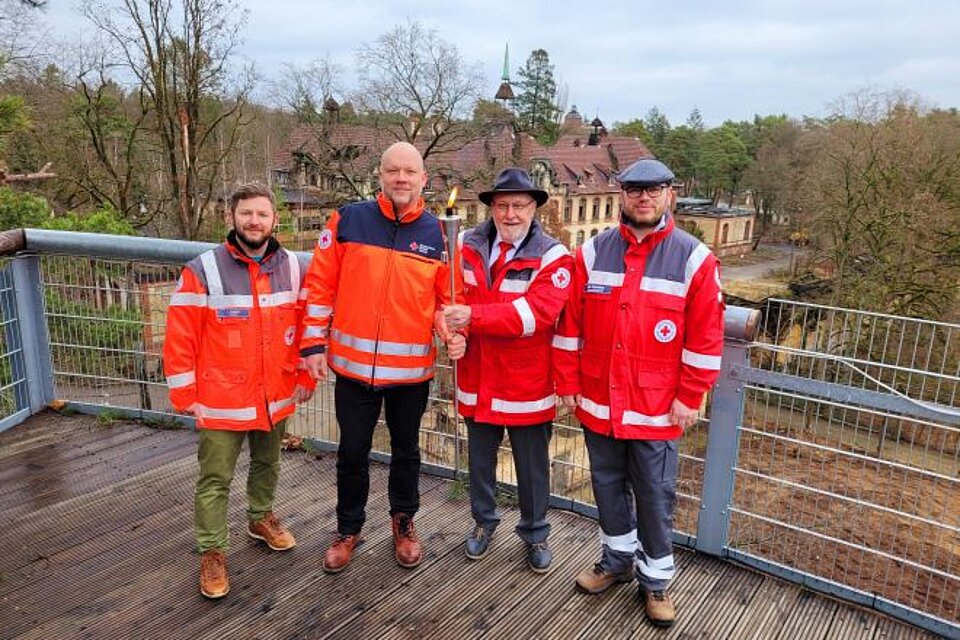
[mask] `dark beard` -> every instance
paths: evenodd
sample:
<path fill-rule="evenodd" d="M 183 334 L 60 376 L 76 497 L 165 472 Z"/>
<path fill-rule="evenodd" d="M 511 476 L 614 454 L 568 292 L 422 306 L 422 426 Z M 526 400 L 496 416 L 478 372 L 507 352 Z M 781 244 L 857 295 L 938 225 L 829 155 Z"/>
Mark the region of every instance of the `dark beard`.
<path fill-rule="evenodd" d="M 633 219 L 621 211 L 620 218 L 621 223 L 625 224 L 630 227 L 641 231 L 645 231 L 654 229 L 659 226 L 663 219 L 663 214 L 655 221 L 648 223 L 639 222 Z"/>
<path fill-rule="evenodd" d="M 250 239 L 238 229 L 235 229 L 237 239 L 250 249 L 254 251 L 258 250 L 267 243 L 270 237 L 269 235 L 264 235 L 263 239 L 256 241 Z"/>

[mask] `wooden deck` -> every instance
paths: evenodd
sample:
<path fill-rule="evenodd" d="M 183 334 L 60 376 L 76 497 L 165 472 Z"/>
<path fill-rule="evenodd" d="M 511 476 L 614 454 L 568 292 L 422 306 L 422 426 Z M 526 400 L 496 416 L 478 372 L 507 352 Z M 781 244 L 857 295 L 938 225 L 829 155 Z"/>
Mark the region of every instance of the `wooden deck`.
<path fill-rule="evenodd" d="M 333 455 L 286 454 L 276 510 L 298 537 L 298 546 L 288 553 L 274 553 L 244 535 L 244 463 L 238 466 L 231 503 L 230 595 L 217 602 L 204 600 L 197 589 L 198 556 L 192 552 L 192 496 L 195 473 L 195 434 L 188 431 L 161 431 L 123 422 L 100 426 L 95 418 L 46 412 L 0 435 L 0 518 L 5 524 L 0 544 L 0 638 L 474 638 L 839 638 L 930 638 L 934 636 L 879 615 L 808 592 L 796 586 L 702 555 L 678 549 L 678 573 L 672 590 L 678 609 L 678 623 L 666 633 L 645 622 L 634 585 L 622 585 L 598 597 L 576 593 L 572 579 L 598 555 L 596 522 L 567 512 L 552 511 L 554 566 L 546 576 L 535 575 L 526 568 L 522 544 L 512 532 L 517 512 L 508 509 L 489 557 L 472 563 L 463 556 L 462 541 L 471 524 L 466 498 L 451 496 L 451 482 L 428 476 L 421 478 L 422 506 L 416 522 L 425 546 L 425 560 L 415 571 L 403 570 L 393 560 L 386 500 L 386 468 L 374 464 L 365 544 L 346 572 L 331 577 L 320 570 L 322 554 L 335 528 L 335 480 Z"/>

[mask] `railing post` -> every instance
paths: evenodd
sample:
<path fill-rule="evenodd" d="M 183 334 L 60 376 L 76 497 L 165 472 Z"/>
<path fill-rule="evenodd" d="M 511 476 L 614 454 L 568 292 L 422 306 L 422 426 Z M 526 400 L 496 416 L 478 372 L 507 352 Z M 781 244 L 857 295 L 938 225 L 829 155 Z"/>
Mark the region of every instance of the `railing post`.
<path fill-rule="evenodd" d="M 743 413 L 744 383 L 731 375 L 734 365 L 748 365 L 748 352 L 747 343 L 754 338 L 759 317 L 759 311 L 738 307 L 728 307 L 725 314 L 725 334 L 721 373 L 713 393 L 711 407 L 700 514 L 698 519 L 696 545 L 697 550 L 716 556 L 721 556 L 728 540 L 729 518 L 729 506 L 733 491 L 734 473 L 738 450 L 738 429 Z"/>
<path fill-rule="evenodd" d="M 12 262 L 13 281 L 17 307 L 24 366 L 31 414 L 39 411 L 54 399 L 53 376 L 48 332 L 44 312 L 43 288 L 40 273 L 40 261 L 37 255 L 19 255 Z"/>

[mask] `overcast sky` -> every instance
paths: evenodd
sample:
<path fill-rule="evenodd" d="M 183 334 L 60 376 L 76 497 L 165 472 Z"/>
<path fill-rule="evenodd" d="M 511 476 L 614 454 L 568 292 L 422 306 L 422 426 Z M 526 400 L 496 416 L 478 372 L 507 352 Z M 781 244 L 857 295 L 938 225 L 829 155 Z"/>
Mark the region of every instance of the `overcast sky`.
<path fill-rule="evenodd" d="M 241 54 L 255 64 L 262 77 L 278 79 L 283 63 L 303 64 L 327 55 L 351 72 L 356 48 L 410 18 L 456 44 L 465 60 L 483 63 L 491 98 L 499 83 L 505 43 L 509 43 L 512 79 L 531 51 L 541 47 L 548 52 L 558 80 L 566 86 L 569 100 L 589 119 L 597 114 L 607 124 L 643 116 L 656 105 L 677 125 L 697 106 L 709 127 L 728 119 L 751 119 L 754 113 L 823 116 L 833 101 L 860 88 L 912 90 L 933 107 L 960 107 L 960 0 L 700 0 L 689 2 L 630 0 L 599 3 L 586 1 L 456 0 L 437 2 L 406 0 L 244 0 L 250 12 Z M 50 0 L 45 18 L 57 34 L 74 36 L 83 23 L 69 1 Z"/>

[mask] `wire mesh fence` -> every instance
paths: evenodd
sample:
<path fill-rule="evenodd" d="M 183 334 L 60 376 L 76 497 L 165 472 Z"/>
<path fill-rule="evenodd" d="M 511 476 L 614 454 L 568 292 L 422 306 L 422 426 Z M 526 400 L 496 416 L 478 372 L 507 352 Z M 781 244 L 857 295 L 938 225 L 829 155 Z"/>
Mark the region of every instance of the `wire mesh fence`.
<path fill-rule="evenodd" d="M 14 286 L 13 269 L 14 260 L 0 258 L 0 422 L 7 421 L 28 408 L 27 393 L 27 382 L 24 363 L 24 358 Z"/>
<path fill-rule="evenodd" d="M 960 326 L 776 300 L 765 307 L 762 336 L 751 348 L 752 366 L 807 382 L 807 392 L 798 383 L 789 389 L 774 382 L 747 385 L 734 490 L 729 548 L 820 577 L 953 622 L 960 621 L 960 416 L 957 405 L 960 376 Z M 899 410 L 863 401 L 875 396 L 856 396 L 856 401 L 831 392 L 834 385 L 881 394 L 877 398 L 900 400 Z"/>

